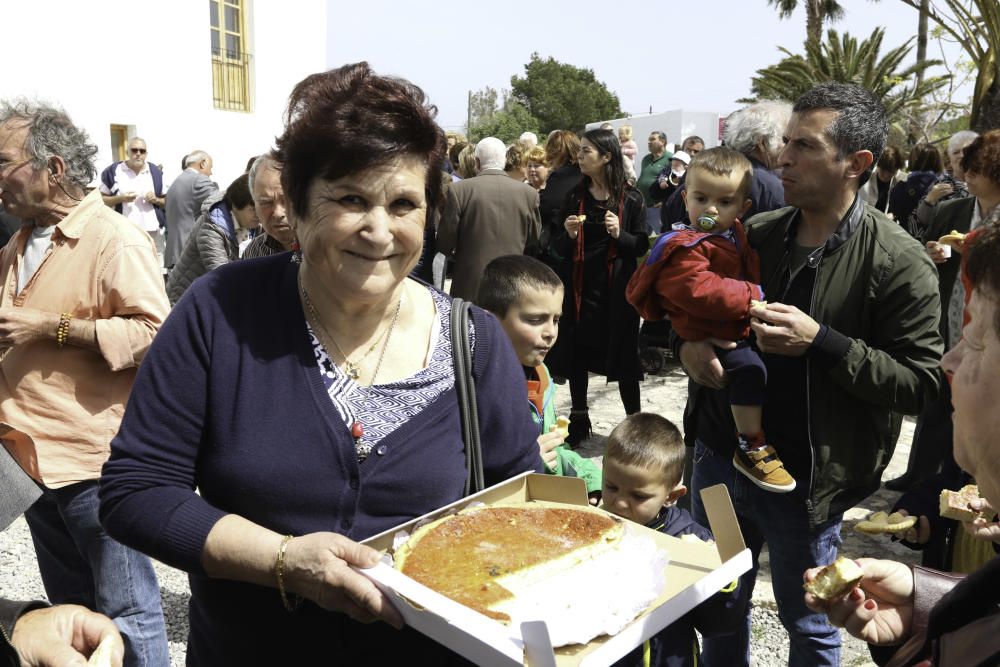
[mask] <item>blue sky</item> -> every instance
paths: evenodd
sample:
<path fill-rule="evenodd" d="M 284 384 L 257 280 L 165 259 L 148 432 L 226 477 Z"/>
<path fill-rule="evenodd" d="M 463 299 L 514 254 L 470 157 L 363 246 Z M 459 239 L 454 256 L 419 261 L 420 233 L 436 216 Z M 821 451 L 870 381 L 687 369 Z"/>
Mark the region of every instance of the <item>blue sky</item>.
<path fill-rule="evenodd" d="M 781 20 L 765 0 L 622 0 L 611 2 L 550 0 L 487 2 L 472 0 L 437 0 L 408 3 L 373 0 L 349 2 L 330 0 L 328 14 L 328 65 L 332 66 L 367 59 L 378 72 L 402 76 L 421 86 L 439 109 L 439 122 L 447 129 L 460 129 L 465 122 L 467 93 L 484 87 L 509 88 L 510 76 L 521 73 L 532 52 L 594 70 L 597 77 L 619 96 L 622 109 L 634 115 L 680 108 L 726 114 L 739 106 L 735 101 L 749 93 L 749 82 L 755 71 L 780 60 L 779 45 L 798 52 L 805 35 L 805 17 L 800 8 L 791 19 Z M 901 44 L 916 33 L 917 12 L 898 0 L 841 0 L 847 15 L 831 27 L 865 38 L 876 27 L 886 27 L 883 51 Z M 932 39 L 928 55 L 939 58 L 940 49 Z M 962 51 L 950 44 L 949 56 L 953 61 Z"/>

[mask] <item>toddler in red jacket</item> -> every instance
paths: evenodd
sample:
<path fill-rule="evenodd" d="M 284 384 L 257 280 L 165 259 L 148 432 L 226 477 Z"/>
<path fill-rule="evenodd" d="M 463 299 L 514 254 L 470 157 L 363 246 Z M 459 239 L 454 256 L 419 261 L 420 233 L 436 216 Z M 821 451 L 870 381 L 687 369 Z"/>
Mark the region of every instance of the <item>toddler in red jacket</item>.
<path fill-rule="evenodd" d="M 686 341 L 699 341 L 713 338 L 738 342 L 735 349 L 716 348 L 717 356 L 730 377 L 730 403 L 737 430 L 737 446 L 733 461 L 736 468 L 762 489 L 784 493 L 795 489 L 795 482 L 765 438 L 762 426 L 762 410 L 766 381 L 766 367 L 748 342 L 751 304 L 765 299 L 759 283 L 759 258 L 749 246 L 740 218 L 750 207 L 749 193 L 753 166 L 743 154 L 723 146 L 699 152 L 689 164 L 683 196 L 688 210 L 688 222 L 676 224 L 658 239 L 645 262 L 634 274 L 625 292 L 628 300 L 645 320 L 670 319 L 673 329 Z"/>

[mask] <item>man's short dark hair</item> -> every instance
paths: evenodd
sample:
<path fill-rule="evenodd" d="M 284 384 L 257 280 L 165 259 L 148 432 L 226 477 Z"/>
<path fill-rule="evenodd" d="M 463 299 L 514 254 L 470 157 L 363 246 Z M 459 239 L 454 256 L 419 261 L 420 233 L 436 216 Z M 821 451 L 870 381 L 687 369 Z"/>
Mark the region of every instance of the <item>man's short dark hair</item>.
<path fill-rule="evenodd" d="M 793 113 L 827 109 L 837 111 L 839 115 L 827 129 L 827 133 L 838 150 L 838 158 L 842 159 L 858 151 L 867 150 L 873 154 L 872 166 L 859 178 L 859 186 L 866 182 L 886 144 L 888 132 L 888 124 L 885 107 L 871 92 L 858 85 L 832 82 L 817 85 L 798 98 L 793 107 Z"/>
<path fill-rule="evenodd" d="M 667 143 L 668 139 L 666 133 L 659 131 L 652 131 L 649 135 L 654 135 L 658 137 L 663 143 Z"/>
<path fill-rule="evenodd" d="M 605 458 L 626 465 L 662 471 L 664 482 L 667 488 L 671 489 L 681 482 L 684 466 L 685 448 L 683 438 L 678 428 L 669 420 L 657 414 L 640 412 L 631 415 L 613 429 L 608 438 Z"/>
<path fill-rule="evenodd" d="M 506 255 L 492 260 L 485 268 L 480 284 L 476 300 L 477 305 L 501 318 L 506 315 L 510 307 L 519 302 L 525 289 L 532 288 L 544 291 L 554 291 L 564 289 L 560 279 L 550 267 L 538 260 L 525 255 Z"/>
<path fill-rule="evenodd" d="M 254 205 L 254 201 L 249 186 L 249 177 L 248 173 L 244 173 L 239 176 L 227 187 L 224 199 L 229 206 L 230 210 L 241 209 Z"/>

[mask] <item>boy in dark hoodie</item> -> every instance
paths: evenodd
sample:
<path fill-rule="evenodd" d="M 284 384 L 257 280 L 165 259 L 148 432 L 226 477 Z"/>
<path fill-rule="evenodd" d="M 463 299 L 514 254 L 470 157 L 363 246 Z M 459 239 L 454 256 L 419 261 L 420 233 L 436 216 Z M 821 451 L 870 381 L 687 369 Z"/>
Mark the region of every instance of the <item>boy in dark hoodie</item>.
<path fill-rule="evenodd" d="M 686 488 L 682 483 L 685 450 L 682 436 L 676 426 L 664 417 L 650 413 L 637 413 L 628 417 L 610 433 L 603 464 L 603 508 L 614 514 L 674 537 L 692 535 L 704 541 L 713 541 L 712 532 L 695 522 L 687 510 L 677 507 L 675 502 L 686 494 Z M 702 664 L 696 630 L 704 636 L 733 633 L 743 620 L 744 593 L 738 579 L 661 631 L 617 663 L 616 667 L 692 667 Z"/>

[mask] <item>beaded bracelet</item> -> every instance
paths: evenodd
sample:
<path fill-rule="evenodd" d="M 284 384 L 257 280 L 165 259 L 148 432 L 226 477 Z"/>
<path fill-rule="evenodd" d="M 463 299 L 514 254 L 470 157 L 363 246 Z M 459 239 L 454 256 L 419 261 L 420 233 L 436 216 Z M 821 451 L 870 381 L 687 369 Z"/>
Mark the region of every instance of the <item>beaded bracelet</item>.
<path fill-rule="evenodd" d="M 59 324 L 58 324 L 56 332 L 56 341 L 59 348 L 61 348 L 67 343 L 71 318 L 71 314 L 63 312 L 60 316 Z"/>
<path fill-rule="evenodd" d="M 275 571 L 278 589 L 284 608 L 289 612 L 295 611 L 301 603 L 302 599 L 292 594 L 288 594 L 285 588 L 284 581 L 284 564 L 285 555 L 288 543 L 293 539 L 293 535 L 285 535 L 282 539 L 278 551 L 275 566 Z"/>

